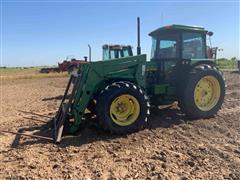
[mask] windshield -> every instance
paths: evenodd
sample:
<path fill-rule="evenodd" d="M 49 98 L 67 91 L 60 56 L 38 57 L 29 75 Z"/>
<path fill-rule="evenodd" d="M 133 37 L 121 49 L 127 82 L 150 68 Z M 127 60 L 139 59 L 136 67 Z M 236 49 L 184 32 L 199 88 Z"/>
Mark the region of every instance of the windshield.
<path fill-rule="evenodd" d="M 119 57 L 119 50 L 115 49 L 111 49 L 110 52 L 110 59 L 120 58 Z"/>
<path fill-rule="evenodd" d="M 103 60 L 108 60 L 117 58 L 121 57 L 120 52 L 120 51 L 116 49 L 112 49 L 104 48 L 103 51 Z"/>
<path fill-rule="evenodd" d="M 183 47 L 182 56 L 183 59 L 204 59 L 205 57 L 205 48 L 202 34 L 198 33 L 190 33 L 186 32 L 188 33 L 183 33 L 182 40 L 183 45 L 181 46 Z"/>

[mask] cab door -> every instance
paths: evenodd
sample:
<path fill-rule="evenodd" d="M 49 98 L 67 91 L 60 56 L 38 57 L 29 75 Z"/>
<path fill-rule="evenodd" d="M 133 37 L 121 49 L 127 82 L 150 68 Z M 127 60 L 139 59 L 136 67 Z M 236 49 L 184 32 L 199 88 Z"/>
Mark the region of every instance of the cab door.
<path fill-rule="evenodd" d="M 175 70 L 176 72 L 177 66 L 181 63 L 180 60 L 180 36 L 177 34 L 167 34 L 159 36 L 156 42 L 156 49 L 153 56 L 154 57 L 154 61 L 157 62 L 158 66 L 159 77 L 158 80 L 159 83 L 164 82 L 170 82 L 174 81 L 175 78 L 176 80 Z"/>

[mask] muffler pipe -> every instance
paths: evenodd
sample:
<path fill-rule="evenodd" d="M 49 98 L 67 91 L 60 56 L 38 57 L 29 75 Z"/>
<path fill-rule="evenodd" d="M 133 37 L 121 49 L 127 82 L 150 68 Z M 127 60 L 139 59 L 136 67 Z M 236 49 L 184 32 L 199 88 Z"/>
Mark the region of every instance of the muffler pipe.
<path fill-rule="evenodd" d="M 137 55 L 140 55 L 141 53 L 140 40 L 140 19 L 141 18 L 137 17 Z"/>
<path fill-rule="evenodd" d="M 89 62 L 91 62 L 91 47 L 88 43 L 89 53 Z"/>

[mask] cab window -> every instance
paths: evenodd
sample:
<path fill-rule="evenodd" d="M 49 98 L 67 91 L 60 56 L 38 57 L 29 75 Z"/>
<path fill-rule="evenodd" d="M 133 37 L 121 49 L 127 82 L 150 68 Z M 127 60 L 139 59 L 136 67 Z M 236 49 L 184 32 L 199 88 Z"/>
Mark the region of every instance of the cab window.
<path fill-rule="evenodd" d="M 151 59 L 156 57 L 157 49 L 157 39 L 153 37 L 152 39 L 152 43 L 151 54 Z"/>
<path fill-rule="evenodd" d="M 103 60 L 108 60 L 109 59 L 109 55 L 108 50 L 109 49 L 105 48 L 103 50 Z"/>
<path fill-rule="evenodd" d="M 179 48 L 178 50 L 179 35 L 177 34 L 171 35 L 173 34 L 165 34 L 161 36 L 156 38 L 154 36 L 152 39 L 152 45 L 151 58 L 154 59 L 175 59 L 179 57 Z"/>
<path fill-rule="evenodd" d="M 120 58 L 119 57 L 119 51 L 116 49 L 111 49 L 110 52 L 110 59 Z"/>
<path fill-rule="evenodd" d="M 182 58 L 185 59 L 204 59 L 205 57 L 205 50 L 203 38 L 202 34 L 198 33 L 190 33 L 186 32 L 188 33 L 183 33 L 182 40 L 183 45 L 182 46 L 183 50 L 182 53 Z"/>
<path fill-rule="evenodd" d="M 159 50 L 157 59 L 158 58 L 166 58 L 164 59 L 173 58 L 177 58 L 177 45 L 176 47 L 177 41 L 175 40 L 162 39 L 161 41 L 160 39 Z"/>
<path fill-rule="evenodd" d="M 128 49 L 123 49 L 123 57 L 128 57 L 129 56 L 129 52 Z"/>

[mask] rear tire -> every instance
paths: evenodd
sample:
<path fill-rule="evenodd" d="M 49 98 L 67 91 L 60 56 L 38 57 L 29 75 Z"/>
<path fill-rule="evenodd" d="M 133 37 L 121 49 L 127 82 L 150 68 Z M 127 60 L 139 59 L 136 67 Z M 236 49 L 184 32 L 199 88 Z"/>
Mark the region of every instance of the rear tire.
<path fill-rule="evenodd" d="M 106 87 L 104 91 L 99 95 L 97 102 L 97 117 L 99 118 L 100 124 L 102 124 L 104 129 L 116 134 L 125 134 L 137 131 L 144 127 L 145 123 L 146 125 L 149 112 L 149 106 L 148 99 L 141 88 L 132 83 L 120 81 L 121 82 L 116 82 Z"/>
<path fill-rule="evenodd" d="M 209 118 L 215 115 L 221 107 L 224 100 L 225 92 L 225 85 L 224 80 L 220 72 L 216 68 L 209 65 L 202 65 L 194 68 L 189 74 L 187 81 L 183 82 L 179 94 L 179 105 L 181 109 L 188 117 L 193 118 Z"/>

